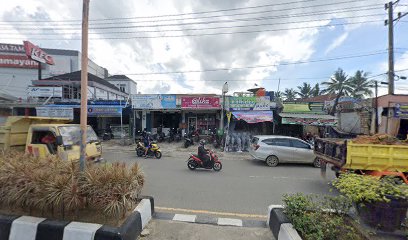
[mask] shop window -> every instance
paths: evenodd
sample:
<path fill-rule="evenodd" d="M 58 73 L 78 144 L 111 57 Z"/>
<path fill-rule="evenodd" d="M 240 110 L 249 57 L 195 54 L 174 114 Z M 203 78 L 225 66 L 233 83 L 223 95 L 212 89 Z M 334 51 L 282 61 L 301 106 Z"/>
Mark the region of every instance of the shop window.
<path fill-rule="evenodd" d="M 119 88 L 121 92 L 126 92 L 126 84 L 118 84 L 118 88 Z"/>

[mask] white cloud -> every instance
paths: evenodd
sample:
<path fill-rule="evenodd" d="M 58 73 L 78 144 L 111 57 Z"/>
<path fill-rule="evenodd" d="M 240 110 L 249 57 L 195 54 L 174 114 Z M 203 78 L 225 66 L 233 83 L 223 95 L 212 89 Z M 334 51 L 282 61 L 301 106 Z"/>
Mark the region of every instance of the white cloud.
<path fill-rule="evenodd" d="M 325 55 L 326 55 L 330 52 L 338 47 L 344 43 L 347 38 L 349 34 L 350 33 L 346 32 L 344 33 L 333 41 L 328 47 L 325 51 Z"/>

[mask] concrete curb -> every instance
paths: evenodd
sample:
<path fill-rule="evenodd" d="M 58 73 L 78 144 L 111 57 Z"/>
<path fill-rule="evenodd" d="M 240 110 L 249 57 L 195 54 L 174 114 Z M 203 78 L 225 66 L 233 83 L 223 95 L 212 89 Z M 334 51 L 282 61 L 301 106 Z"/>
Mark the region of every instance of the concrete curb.
<path fill-rule="evenodd" d="M 221 226 L 249 227 L 250 228 L 263 228 L 267 227 L 264 221 L 256 220 L 242 219 L 234 218 L 216 217 L 209 215 L 201 214 L 197 215 L 187 214 L 172 213 L 164 212 L 156 212 L 153 217 L 154 219 L 175 221 L 191 223 L 206 224 Z"/>
<path fill-rule="evenodd" d="M 283 211 L 283 206 L 279 205 L 270 205 L 268 208 L 268 217 L 267 224 L 271 230 L 276 240 L 302 240 L 302 239 L 298 233 L 293 227 L 289 220 L 286 216 Z"/>
<path fill-rule="evenodd" d="M 49 219 L 26 216 L 20 216 L 0 215 L 0 240 L 135 240 L 140 234 L 152 217 L 154 213 L 154 199 L 149 196 L 142 196 L 140 202 L 130 215 L 120 227 L 114 227 L 91 223 L 90 223 L 50 220 Z"/>

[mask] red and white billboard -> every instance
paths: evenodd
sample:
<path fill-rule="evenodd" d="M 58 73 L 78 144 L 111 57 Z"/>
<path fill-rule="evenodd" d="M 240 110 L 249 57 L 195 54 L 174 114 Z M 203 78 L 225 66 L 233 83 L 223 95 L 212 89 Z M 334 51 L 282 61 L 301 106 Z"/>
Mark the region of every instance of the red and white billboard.
<path fill-rule="evenodd" d="M 27 56 L 32 59 L 39 62 L 44 63 L 51 65 L 54 65 L 54 61 L 51 55 L 49 55 L 37 46 L 32 43 L 28 41 L 23 41 L 25 50 Z"/>
<path fill-rule="evenodd" d="M 182 97 L 181 100 L 181 106 L 182 108 L 193 109 L 219 109 L 220 107 L 220 99 L 217 97 Z"/>
<path fill-rule="evenodd" d="M 0 67 L 11 68 L 23 68 L 34 69 L 38 68 L 38 62 L 35 61 L 30 59 L 26 56 L 22 55 L 0 55 Z"/>

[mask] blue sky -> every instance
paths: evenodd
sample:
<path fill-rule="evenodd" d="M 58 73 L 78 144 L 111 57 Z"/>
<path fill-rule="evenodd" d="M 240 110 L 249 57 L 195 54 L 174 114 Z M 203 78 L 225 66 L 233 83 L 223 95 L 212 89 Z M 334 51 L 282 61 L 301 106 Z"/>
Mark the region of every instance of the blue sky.
<path fill-rule="evenodd" d="M 262 85 L 269 90 L 277 90 L 279 77 L 282 79 L 280 89 L 295 88 L 304 81 L 313 84 L 329 79 L 337 68 L 343 68 L 350 76 L 357 70 L 363 70 L 374 75 L 387 72 L 387 29 L 382 22 L 388 16 L 383 5 L 389 0 L 276 0 L 272 1 L 268 0 L 142 0 L 138 1 L 126 0 L 106 0 L 90 2 L 90 26 L 89 57 L 98 64 L 108 69 L 111 74 L 125 74 L 137 82 L 141 93 L 220 93 L 224 82 L 228 80 L 231 92 L 244 91 L 255 84 Z M 80 37 L 81 1 L 25 0 L 5 1 L 0 9 L 1 23 L 0 43 L 20 43 L 24 40 L 29 40 L 42 47 L 81 50 Z M 395 70 L 408 69 L 408 15 L 395 26 Z M 373 56 L 311 63 L 311 61 L 354 55 L 375 53 L 380 51 L 384 53 Z M 396 93 L 408 93 L 408 81 L 399 81 L 396 85 Z M 408 12 L 408 0 L 401 0 L 395 12 Z M 288 64 L 299 61 L 310 62 L 303 64 Z M 385 75 L 375 78 L 382 81 L 386 80 Z M 381 95 L 387 91 L 384 86 L 380 91 Z M 403 71 L 399 75 L 408 75 L 408 71 Z M 99 31 L 97 27 L 110 27 Z M 21 20 L 27 29 L 23 30 Z"/>

